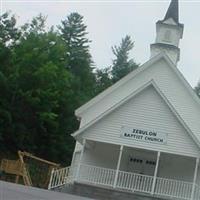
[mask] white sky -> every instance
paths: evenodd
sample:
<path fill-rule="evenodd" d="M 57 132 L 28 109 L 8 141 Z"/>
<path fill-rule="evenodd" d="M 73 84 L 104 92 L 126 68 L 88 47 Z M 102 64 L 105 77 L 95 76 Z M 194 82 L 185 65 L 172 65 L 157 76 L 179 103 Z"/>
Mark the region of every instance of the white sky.
<path fill-rule="evenodd" d="M 113 56 L 111 49 L 111 46 L 118 44 L 125 35 L 129 34 L 135 42 L 134 50 L 131 53 L 131 57 L 141 64 L 148 60 L 150 55 L 150 44 L 154 42 L 155 38 L 155 24 L 157 20 L 162 20 L 169 5 L 170 0 L 142 0 L 120 1 L 111 1 L 106 0 L 92 1 L 66 1 L 44 0 L 40 1 L 34 0 L 1 0 L 1 13 L 7 10 L 11 10 L 17 16 L 19 24 L 22 24 L 38 14 L 41 13 L 48 16 L 47 22 L 49 26 L 54 25 L 58 25 L 62 19 L 72 12 L 77 12 L 84 16 L 85 23 L 88 27 L 89 37 L 92 41 L 91 46 L 91 51 L 96 67 L 103 68 L 111 65 Z M 178 67 L 191 85 L 195 86 L 200 78 L 200 53 L 199 49 L 200 45 L 200 27 L 199 23 L 200 15 L 200 0 L 180 0 L 180 22 L 184 24 L 185 26 L 183 38 L 180 45 L 181 51 L 181 59 L 178 65 Z"/>

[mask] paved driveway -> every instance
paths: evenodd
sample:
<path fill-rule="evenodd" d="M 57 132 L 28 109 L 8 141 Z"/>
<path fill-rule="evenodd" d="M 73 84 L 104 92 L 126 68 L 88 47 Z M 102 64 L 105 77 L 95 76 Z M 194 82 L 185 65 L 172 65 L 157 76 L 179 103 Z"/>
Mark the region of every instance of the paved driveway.
<path fill-rule="evenodd" d="M 91 200 L 91 199 L 62 193 L 50 191 L 36 188 L 24 186 L 6 182 L 0 181 L 0 200 Z"/>

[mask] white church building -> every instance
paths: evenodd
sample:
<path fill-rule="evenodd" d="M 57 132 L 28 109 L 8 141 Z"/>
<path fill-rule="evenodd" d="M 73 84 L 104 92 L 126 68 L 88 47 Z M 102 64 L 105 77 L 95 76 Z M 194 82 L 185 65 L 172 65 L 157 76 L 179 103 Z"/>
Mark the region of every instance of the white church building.
<path fill-rule="evenodd" d="M 179 21 L 178 0 L 172 0 L 164 18 L 156 23 L 156 39 L 154 44 L 151 44 L 151 57 L 148 61 L 94 98 L 76 110 L 75 114 L 80 121 L 80 129 L 71 135 L 76 139 L 76 145 L 71 166 L 71 172 L 73 175 L 73 182 L 127 192 L 139 193 L 148 195 L 152 197 L 162 197 L 168 199 L 200 200 L 200 169 L 199 165 L 200 149 L 200 101 L 189 84 L 185 79 L 177 67 L 180 56 L 179 42 L 183 35 L 184 26 Z M 56 177 L 59 173 L 54 170 L 51 182 L 51 188 L 64 184 L 64 182 L 60 183 Z"/>

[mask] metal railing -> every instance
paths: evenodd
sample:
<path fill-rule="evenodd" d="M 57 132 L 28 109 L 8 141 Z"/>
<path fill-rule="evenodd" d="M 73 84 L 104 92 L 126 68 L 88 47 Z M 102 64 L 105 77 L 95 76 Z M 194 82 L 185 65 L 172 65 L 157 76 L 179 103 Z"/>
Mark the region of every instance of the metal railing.
<path fill-rule="evenodd" d="M 193 183 L 191 182 L 179 181 L 179 180 L 156 177 L 155 182 L 155 187 L 153 187 L 154 177 L 152 176 L 145 175 L 134 173 L 122 171 L 118 171 L 118 175 L 116 185 L 114 184 L 116 176 L 117 170 L 89 165 L 81 164 L 79 171 L 78 176 L 76 176 L 76 181 L 83 183 L 87 183 L 92 184 L 112 187 L 116 187 L 118 189 L 126 190 L 134 192 L 137 191 L 137 192 L 148 193 L 152 195 L 154 194 L 159 196 L 166 197 L 182 199 L 187 200 L 200 200 L 200 188 L 197 184 L 195 187 L 193 199 L 191 199 L 192 193 Z M 66 167 L 66 168 L 54 170 L 52 172 L 50 181 L 49 185 L 49 189 L 50 189 L 64 185 L 70 182 L 74 181 L 75 177 L 70 167 Z"/>

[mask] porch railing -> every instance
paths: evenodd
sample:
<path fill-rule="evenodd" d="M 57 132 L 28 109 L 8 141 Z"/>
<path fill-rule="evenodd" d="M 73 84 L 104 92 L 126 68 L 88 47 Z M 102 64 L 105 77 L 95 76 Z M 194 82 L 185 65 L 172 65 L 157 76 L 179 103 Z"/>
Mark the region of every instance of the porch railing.
<path fill-rule="evenodd" d="M 172 179 L 161 178 L 157 177 L 156 180 L 156 184 L 154 193 L 158 195 L 173 197 L 177 198 L 186 199 L 191 199 L 191 198 L 193 183 L 189 182 L 179 181 Z"/>
<path fill-rule="evenodd" d="M 197 185 L 195 185 L 194 195 L 193 199 L 191 199 L 192 193 L 193 183 L 189 182 L 179 181 L 174 179 L 170 179 L 157 177 L 155 181 L 155 187 L 153 187 L 154 177 L 130 172 L 118 171 L 118 176 L 117 181 L 115 186 L 115 182 L 116 174 L 117 170 L 111 169 L 82 164 L 81 163 L 80 170 L 78 176 L 76 180 L 79 182 L 105 186 L 112 187 L 116 187 L 117 189 L 126 190 L 133 192 L 139 192 L 153 194 L 160 196 L 174 198 L 189 200 L 199 200 L 200 198 L 200 187 Z M 74 180 L 73 175 L 72 177 L 73 171 L 68 167 L 63 169 L 53 170 L 51 178 L 49 188 L 50 189 L 64 185 L 70 181 Z"/>
<path fill-rule="evenodd" d="M 144 175 L 133 173 L 121 171 L 119 171 L 116 187 L 119 188 L 133 191 L 137 191 L 151 193 L 152 185 L 153 181 L 153 177 L 151 176 Z"/>
<path fill-rule="evenodd" d="M 50 179 L 48 189 L 52 189 L 66 184 L 72 181 L 72 172 L 70 167 L 66 167 L 64 168 L 58 169 L 54 169 L 52 170 Z"/>
<path fill-rule="evenodd" d="M 199 200 L 200 198 L 200 189 L 199 185 L 195 185 L 194 198 L 194 200 Z"/>
<path fill-rule="evenodd" d="M 81 165 L 80 167 L 80 171 L 78 179 L 78 181 L 84 182 L 88 182 L 90 183 L 103 185 L 108 186 L 113 186 L 114 182 L 115 174 L 116 174 L 116 170 L 106 168 L 90 166 L 91 165 Z"/>

